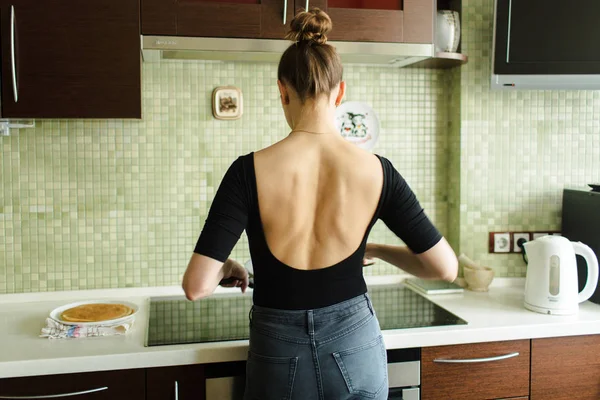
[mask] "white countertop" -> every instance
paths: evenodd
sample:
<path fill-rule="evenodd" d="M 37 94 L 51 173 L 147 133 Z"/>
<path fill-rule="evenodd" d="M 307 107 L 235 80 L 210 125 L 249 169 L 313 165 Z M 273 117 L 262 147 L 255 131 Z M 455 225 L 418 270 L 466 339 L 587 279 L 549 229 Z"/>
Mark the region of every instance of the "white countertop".
<path fill-rule="evenodd" d="M 144 347 L 145 335 L 148 316 L 147 297 L 152 296 L 183 294 L 178 286 L 157 288 L 119 289 L 7 295 L 0 295 L 0 378 L 80 372 L 137 368 L 244 360 L 246 356 L 248 341 L 243 341 Z M 522 308 L 524 279 L 499 279 L 495 280 L 489 292 L 426 296 L 434 302 L 467 321 L 468 325 L 433 327 L 383 331 L 387 349 L 419 347 L 508 340 L 593 334 L 600 334 L 600 306 L 589 302 L 581 303 L 579 315 L 564 317 L 533 313 Z M 117 299 L 133 302 L 141 306 L 136 321 L 130 332 L 122 336 L 52 340 L 38 337 L 50 310 L 63 304 L 84 299 Z M 399 276 L 368 278 L 368 284 L 399 282 Z"/>

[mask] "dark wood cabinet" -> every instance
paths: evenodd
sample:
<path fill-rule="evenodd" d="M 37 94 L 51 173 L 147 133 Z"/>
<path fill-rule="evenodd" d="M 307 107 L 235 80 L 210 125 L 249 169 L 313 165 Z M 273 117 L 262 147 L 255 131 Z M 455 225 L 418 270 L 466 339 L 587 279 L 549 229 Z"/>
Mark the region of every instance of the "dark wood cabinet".
<path fill-rule="evenodd" d="M 142 33 L 146 35 L 163 35 L 209 37 L 248 38 L 271 38 L 282 39 L 289 27 L 290 22 L 294 14 L 294 0 L 142 0 Z"/>
<path fill-rule="evenodd" d="M 532 400 L 542 400 L 546 399 L 561 400 L 575 399 L 580 400 L 595 400 L 600 399 L 600 335 L 539 339 L 532 340 L 531 361 L 531 392 L 530 396 Z"/>
<path fill-rule="evenodd" d="M 139 4 L 138 0 L 88 0 L 84 1 L 68 0 L 49 0 L 41 2 L 37 0 L 0 0 L 1 24 L 2 74 L 2 118 L 141 118 L 141 74 Z"/>
<path fill-rule="evenodd" d="M 147 369 L 147 400 L 186 400 L 241 399 L 244 393 L 245 379 L 245 361 L 197 365 L 189 365 L 153 368 Z"/>
<path fill-rule="evenodd" d="M 203 365 L 186 365 L 182 366 L 151 368 L 147 369 L 147 400 L 205 400 L 205 377 Z"/>
<path fill-rule="evenodd" d="M 83 373 L 0 379 L 0 398 L 17 398 L 21 399 L 36 398 L 43 396 L 50 398 L 64 399 L 73 398 L 84 400 L 145 400 L 146 396 L 145 387 L 145 370 L 141 369 L 125 370 L 101 372 Z"/>
<path fill-rule="evenodd" d="M 328 12 L 333 22 L 333 30 L 329 39 L 343 41 L 433 43 L 434 0 L 309 0 L 199 0 L 142 0 L 142 33 L 146 35 L 165 35 L 211 37 L 263 38 L 282 39 L 289 28 L 289 23 L 297 11 L 308 7 L 318 7 Z"/>
<path fill-rule="evenodd" d="M 377 0 L 373 1 L 361 0 L 314 0 L 309 3 L 311 7 L 318 7 L 328 12 L 333 22 L 333 30 L 330 36 L 330 40 L 370 42 L 433 43 L 434 4 L 433 0 Z M 297 0 L 296 7 L 303 7 L 304 2 Z"/>
<path fill-rule="evenodd" d="M 469 400 L 500 399 L 529 396 L 530 340 L 515 341 L 482 343 L 448 346 L 422 348 L 421 369 L 421 400 L 454 399 Z"/>

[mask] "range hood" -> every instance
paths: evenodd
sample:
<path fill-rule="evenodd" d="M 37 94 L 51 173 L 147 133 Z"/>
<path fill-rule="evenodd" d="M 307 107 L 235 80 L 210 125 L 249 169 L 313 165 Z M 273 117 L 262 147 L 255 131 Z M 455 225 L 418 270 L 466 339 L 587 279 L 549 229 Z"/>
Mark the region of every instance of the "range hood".
<path fill-rule="evenodd" d="M 169 36 L 142 36 L 142 54 L 145 62 L 158 62 L 169 59 L 268 62 L 278 62 L 282 54 L 291 43 L 286 40 L 255 39 L 211 38 Z M 389 43 L 329 41 L 329 43 L 336 47 L 343 63 L 388 65 L 402 67 L 434 57 L 434 44 Z"/>

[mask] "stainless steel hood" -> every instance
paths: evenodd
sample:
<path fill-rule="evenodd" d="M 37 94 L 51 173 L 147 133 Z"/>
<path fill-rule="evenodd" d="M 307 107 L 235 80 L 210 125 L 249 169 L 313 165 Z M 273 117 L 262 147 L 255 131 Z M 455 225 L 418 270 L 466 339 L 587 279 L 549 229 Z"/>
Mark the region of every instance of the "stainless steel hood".
<path fill-rule="evenodd" d="M 206 38 L 192 37 L 166 36 L 142 36 L 142 53 L 145 62 L 158 62 L 164 59 L 210 60 L 265 62 L 278 62 L 282 54 L 291 43 L 285 40 L 257 39 Z M 434 56 L 434 44 L 384 43 L 362 42 L 339 42 L 333 41 L 329 43 L 336 47 L 344 63 L 389 65 L 403 67 L 430 58 Z"/>

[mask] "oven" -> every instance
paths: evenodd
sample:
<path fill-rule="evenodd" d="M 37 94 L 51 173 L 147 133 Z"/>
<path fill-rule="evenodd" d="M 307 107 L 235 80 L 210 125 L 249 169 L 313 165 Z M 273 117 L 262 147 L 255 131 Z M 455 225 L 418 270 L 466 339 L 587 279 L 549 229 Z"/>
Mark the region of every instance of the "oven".
<path fill-rule="evenodd" d="M 420 400 L 420 349 L 399 349 L 397 350 L 388 350 L 388 373 L 389 389 L 388 400 Z M 206 379 L 205 384 L 206 400 L 243 400 L 245 381 L 244 373 L 245 363 L 240 361 L 235 363 L 228 363 L 207 365 L 205 372 Z"/>
<path fill-rule="evenodd" d="M 420 360 L 421 356 L 419 347 L 412 349 L 408 349 L 388 350 L 388 373 L 389 391 L 388 400 L 420 400 Z"/>

